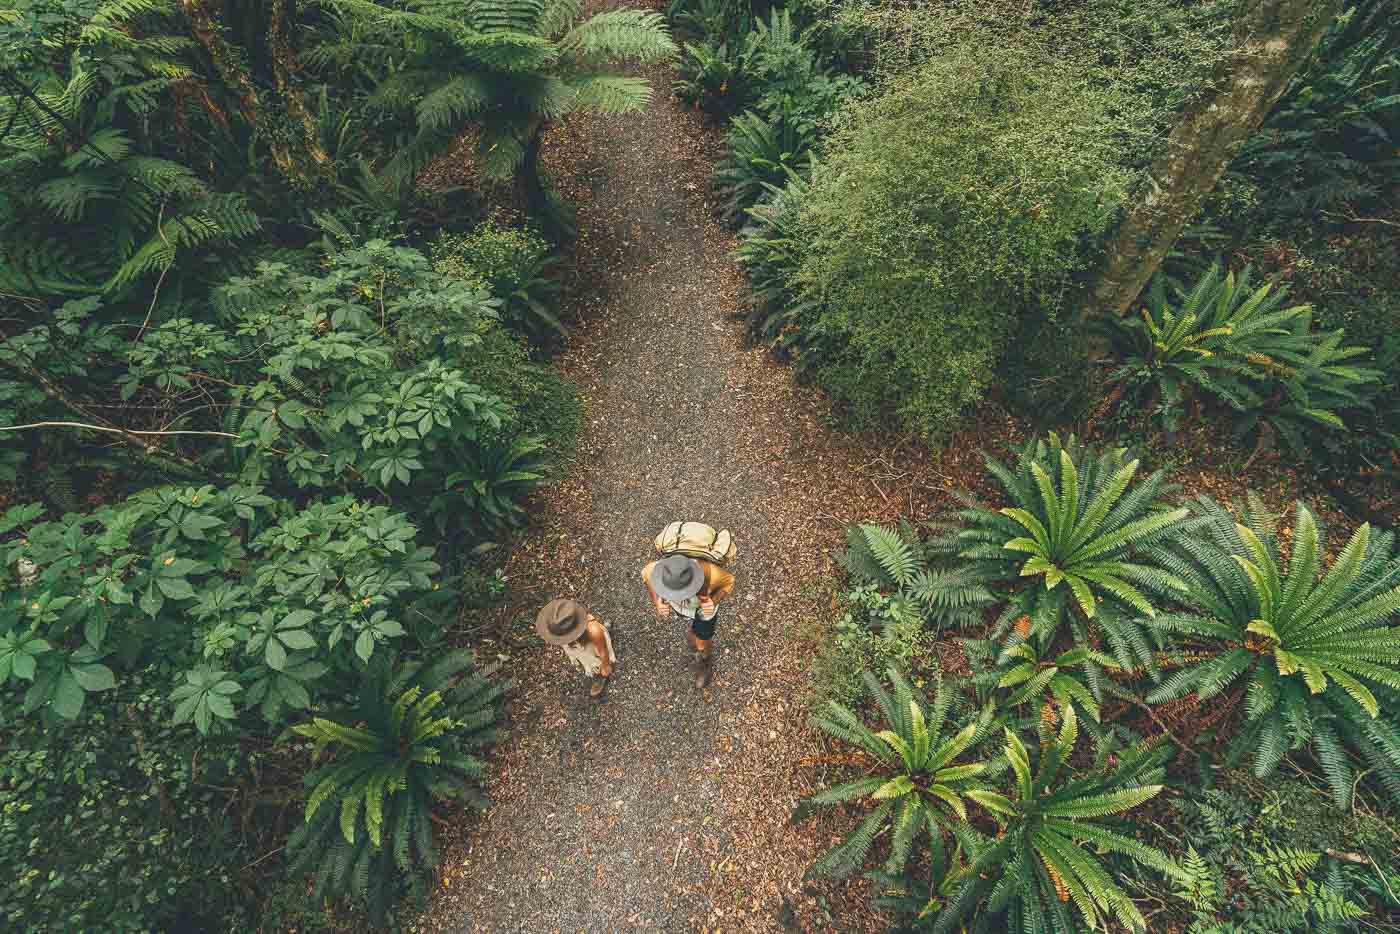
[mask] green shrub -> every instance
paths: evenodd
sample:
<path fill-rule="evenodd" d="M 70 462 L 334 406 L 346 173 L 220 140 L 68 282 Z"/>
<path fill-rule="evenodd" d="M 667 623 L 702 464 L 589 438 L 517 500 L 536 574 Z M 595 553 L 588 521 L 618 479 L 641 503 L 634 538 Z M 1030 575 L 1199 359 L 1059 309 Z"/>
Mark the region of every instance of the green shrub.
<path fill-rule="evenodd" d="M 719 209 L 726 222 L 735 227 L 771 187 L 784 183 L 790 175 L 806 169 L 813 141 L 810 135 L 803 132 L 797 121 L 782 113 L 768 121 L 751 110 L 736 117 L 732 122 L 727 137 L 727 153 L 715 171 L 712 181 L 717 194 L 724 200 Z"/>
<path fill-rule="evenodd" d="M 919 679 L 932 674 L 936 666 L 933 648 L 936 636 L 915 607 L 880 593 L 875 586 L 867 584 L 854 587 L 843 595 L 845 610 L 823 637 L 811 669 L 811 704 L 822 708 L 829 700 L 853 707 L 865 692 L 864 673 L 896 667 Z"/>
<path fill-rule="evenodd" d="M 256 488 L 155 488 L 92 514 L 67 514 L 57 521 L 34 523 L 39 509 L 14 506 L 0 521 L 0 530 L 23 533 L 3 546 L 4 565 L 19 579 L 0 594 L 0 672 L 5 690 L 22 714 L 72 719 L 80 714 L 90 694 L 112 690 L 127 678 L 148 670 L 148 684 L 159 670 L 170 697 L 169 715 L 173 724 L 192 723 L 202 735 L 236 729 L 244 711 L 256 710 L 273 726 L 355 680 L 357 668 L 406 635 L 402 620 L 408 604 L 431 587 L 433 548 L 415 544 L 417 529 L 400 514 L 346 498 L 285 512 Z"/>
<path fill-rule="evenodd" d="M 936 847 L 953 818 L 966 820 L 968 804 L 993 793 L 981 777 L 988 769 L 987 762 L 968 762 L 961 758 L 985 737 L 993 724 L 993 710 L 987 707 L 961 727 L 948 719 L 954 695 L 938 681 L 932 705 L 923 700 L 897 667 L 885 669 L 893 690 L 888 690 L 867 671 L 864 682 L 888 726 L 879 732 L 871 730 L 854 710 L 834 701 L 813 719 L 816 726 L 870 758 L 877 773 L 827 788 L 800 801 L 793 820 L 800 820 L 817 808 L 865 799 L 872 808 L 859 825 L 808 869 L 808 875 L 847 876 L 862 866 L 877 837 L 890 830 L 889 855 L 882 868 L 893 875 L 905 871 L 915 842 L 926 834 Z"/>
<path fill-rule="evenodd" d="M 557 315 L 560 284 L 547 274 L 557 261 L 546 241 L 531 231 L 503 225 L 496 216 L 487 218 L 468 234 L 462 236 L 442 235 L 433 247 L 434 268 L 437 272 L 471 283 L 483 283 L 501 303 L 502 318 L 509 327 L 529 337 L 542 338 L 565 330 Z"/>
<path fill-rule="evenodd" d="M 1390 882 L 1382 873 L 1396 878 L 1393 839 L 1384 819 L 1337 809 L 1305 782 L 1279 775 L 1263 786 L 1240 773 L 1223 772 L 1220 787 L 1196 789 L 1176 801 L 1158 836 L 1180 855 L 1179 861 L 1188 876 L 1175 885 L 1191 933 L 1238 928 L 1276 934 L 1357 931 L 1356 920 L 1367 912 L 1364 894 L 1367 882 L 1384 893 Z M 1372 854 L 1380 861 L 1366 868 L 1323 856 L 1325 852 Z"/>
<path fill-rule="evenodd" d="M 1155 647 L 1140 622 L 1185 586 L 1158 564 L 1156 546 L 1181 530 L 1189 510 L 1169 507 L 1162 501 L 1169 489 L 1162 471 L 1135 482 L 1139 461 L 1120 448 L 1101 451 L 1078 444 L 1072 436 L 1063 444 L 1053 432 L 1046 440 L 1032 439 L 1009 466 L 989 457 L 986 466 L 1011 504 L 998 510 L 975 503 L 957 513 L 955 521 L 935 525 L 945 531 L 931 546 L 970 570 L 970 577 L 1005 601 L 1005 607 L 985 638 L 1001 647 L 1002 661 L 1010 661 L 1008 651 L 1024 641 L 1036 642 L 1038 655 L 1059 647 L 1066 628 L 1075 644 L 1092 647 L 1091 623 L 1116 661 L 1125 669 L 1155 668 Z M 1086 668 L 1093 691 L 1099 695 L 1102 678 L 1098 665 L 1088 658 Z"/>
<path fill-rule="evenodd" d="M 940 934 L 961 930 L 980 932 L 1019 930 L 1041 933 L 1082 930 L 1081 924 L 1093 929 L 1115 922 L 1134 932 L 1147 931 L 1146 919 L 1102 860 L 1111 855 L 1152 868 L 1156 873 L 1180 880 L 1187 876 L 1170 857 L 1130 835 L 1132 825 L 1117 816 L 1157 796 L 1162 790 L 1164 749 L 1137 746 L 1110 753 L 1102 746 L 1093 767 L 1079 772 L 1069 766 L 1077 738 L 1077 716 L 1068 708 L 1058 735 L 1038 748 L 1038 762 L 1013 731 L 1006 730 L 1006 755 L 1015 777 L 1010 796 L 984 791 L 975 798 L 999 824 L 996 838 L 986 835 L 965 818 L 952 831 L 968 854 L 968 869 L 931 928 Z"/>
<path fill-rule="evenodd" d="M 0 926 L 13 931 L 251 930 L 256 924 L 242 893 L 242 868 L 254 858 L 242 846 L 232 797 L 218 789 L 243 783 L 265 757 L 260 750 L 202 743 L 189 729 L 171 724 L 164 678 L 150 671 L 125 678 L 115 690 L 97 696 L 84 706 L 77 719 L 55 727 L 15 714 L 17 704 L 6 703 L 3 752 L 0 756 Z"/>
<path fill-rule="evenodd" d="M 1306 305 L 1284 306 L 1287 290 L 1269 282 L 1253 289 L 1248 267 L 1238 277 L 1213 265 L 1189 292 L 1170 300 L 1164 277 L 1154 279 L 1140 316 L 1113 320 L 1108 324 L 1125 359 L 1113 377 L 1123 385 L 1129 402 L 1161 420 L 1165 429 L 1175 430 L 1188 406 L 1202 398 L 1219 400 L 1238 412 L 1241 431 L 1266 430 L 1281 437 L 1298 456 L 1306 455 L 1319 429 L 1343 429 L 1338 411 L 1362 405 L 1364 388 L 1381 377 L 1377 371 L 1349 362 L 1367 352 L 1365 347 L 1341 345 L 1342 331 L 1323 333 L 1312 330 L 1312 308 Z"/>
<path fill-rule="evenodd" d="M 801 215 L 802 260 L 795 276 L 801 297 L 811 303 L 791 325 L 821 338 L 810 372 L 862 424 L 893 414 L 902 425 L 930 439 L 950 432 L 965 409 L 985 396 L 1015 319 L 1028 314 L 1054 315 L 1074 270 L 1082 265 L 1079 245 L 1104 229 L 1128 179 L 1106 133 L 1107 97 L 1085 86 L 1085 74 L 1070 63 L 1011 48 L 959 45 L 871 101 L 854 106 L 849 124 L 833 136 L 827 160 L 817 163 Z"/>

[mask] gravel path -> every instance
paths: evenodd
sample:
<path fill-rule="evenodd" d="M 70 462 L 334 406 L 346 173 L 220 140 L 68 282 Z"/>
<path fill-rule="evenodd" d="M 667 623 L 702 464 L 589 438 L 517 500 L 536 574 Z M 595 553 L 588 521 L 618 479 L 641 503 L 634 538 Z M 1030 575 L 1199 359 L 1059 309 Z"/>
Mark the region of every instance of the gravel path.
<path fill-rule="evenodd" d="M 508 570 L 517 599 L 510 636 L 528 646 L 534 609 L 554 595 L 578 598 L 611 624 L 619 661 L 604 703 L 589 703 L 585 678 L 556 651 L 516 651 L 509 668 L 520 684 L 510 701 L 511 741 L 495 755 L 491 810 L 448 851 L 438 895 L 419 930 L 577 932 L 795 929 L 803 903 L 829 905 L 823 894 L 801 887 L 800 874 L 830 837 L 830 827 L 796 831 L 786 824 L 792 805 L 812 777 L 802 758 L 817 751 L 800 699 L 811 654 L 810 621 L 831 616 L 829 552 L 846 522 L 924 503 L 925 491 L 866 485 L 859 463 L 875 454 L 826 430 L 821 407 L 760 349 L 746 348 L 734 317 L 743 281 L 731 258 L 734 238 L 715 224 L 706 201 L 715 136 L 667 95 L 671 74 L 652 74 L 656 95 L 647 112 L 625 118 L 576 118 L 551 133 L 545 160 L 579 210 L 580 237 L 568 313 L 580 325 L 558 365 L 579 384 L 589 410 L 574 476 L 546 496 L 535 532 L 523 540 Z M 733 530 L 738 544 L 737 585 L 717 631 L 714 682 L 704 693 L 694 689 L 683 622 L 655 619 L 639 577 L 657 530 L 682 517 Z M 848 913 L 831 930 L 865 928 Z"/>

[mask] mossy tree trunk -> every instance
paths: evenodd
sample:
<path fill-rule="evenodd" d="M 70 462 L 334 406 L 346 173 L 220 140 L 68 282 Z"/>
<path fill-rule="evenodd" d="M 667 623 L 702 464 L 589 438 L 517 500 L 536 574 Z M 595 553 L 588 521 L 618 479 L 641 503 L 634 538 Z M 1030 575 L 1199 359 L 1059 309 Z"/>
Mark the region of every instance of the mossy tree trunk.
<path fill-rule="evenodd" d="M 1083 308 L 1084 315 L 1124 314 L 1145 287 L 1188 222 L 1192 220 L 1242 145 L 1255 133 L 1337 14 L 1340 0 L 1244 0 L 1235 28 L 1235 51 L 1207 91 L 1184 111 L 1169 138 L 1166 152 L 1150 167 L 1145 189 L 1111 237 Z"/>

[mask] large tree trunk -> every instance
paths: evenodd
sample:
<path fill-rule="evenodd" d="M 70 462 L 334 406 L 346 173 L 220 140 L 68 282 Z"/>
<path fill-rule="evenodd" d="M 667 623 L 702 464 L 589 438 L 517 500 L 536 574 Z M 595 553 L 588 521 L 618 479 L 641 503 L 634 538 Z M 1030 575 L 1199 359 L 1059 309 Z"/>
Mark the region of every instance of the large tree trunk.
<path fill-rule="evenodd" d="M 1145 189 L 1112 236 L 1083 310 L 1086 315 L 1123 314 L 1142 291 L 1187 223 L 1191 221 L 1245 141 L 1255 133 L 1336 15 L 1340 0 L 1245 0 L 1234 29 L 1236 52 L 1226 63 L 1211 89 L 1186 109 L 1170 136 L 1165 154 L 1151 166 Z"/>
<path fill-rule="evenodd" d="M 516 181 L 519 198 L 528 216 L 540 223 L 549 237 L 557 239 L 559 234 L 549 203 L 548 195 L 540 174 L 540 154 L 545 123 L 541 120 L 533 127 L 525 141 L 523 157 L 518 172 Z"/>

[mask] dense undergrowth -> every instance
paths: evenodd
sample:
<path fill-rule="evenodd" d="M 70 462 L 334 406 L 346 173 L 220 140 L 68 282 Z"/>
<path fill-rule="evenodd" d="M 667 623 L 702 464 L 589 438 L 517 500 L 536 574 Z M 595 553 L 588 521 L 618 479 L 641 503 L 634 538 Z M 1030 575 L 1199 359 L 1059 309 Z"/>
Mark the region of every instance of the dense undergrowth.
<path fill-rule="evenodd" d="M 728 157 L 716 177 L 728 219 L 746 210 L 736 255 L 749 276 L 749 332 L 824 390 L 848 425 L 932 441 L 978 434 L 969 417 L 999 403 L 1031 426 L 1076 426 L 1093 444 L 1042 435 L 1007 461 L 988 460 L 987 501 L 898 528 L 852 528 L 842 611 L 822 640 L 812 677 L 814 724 L 837 741 L 832 760 L 855 763 L 849 775 L 801 804 L 797 819 L 838 804 L 846 833 L 811 873 L 839 878 L 864 873 L 893 930 L 1073 931 L 1091 928 L 1208 931 L 1391 930 L 1399 923 L 1400 582 L 1394 538 L 1397 410 L 1395 142 L 1400 138 L 1400 23 L 1385 3 L 1350 4 L 1329 28 L 1125 317 L 1102 319 L 1081 307 L 1100 250 L 1135 197 L 1181 111 L 1223 78 L 1234 41 L 1235 3 L 927 3 L 795 0 L 779 12 L 741 3 L 675 0 L 669 15 L 688 40 L 675 93 L 730 125 Z M 1303 487 L 1330 491 L 1352 518 L 1325 531 L 1312 507 L 1219 502 L 1177 490 L 1167 469 L 1149 475 L 1123 446 L 1167 452 L 1204 429 L 1234 470 L 1296 472 Z M 821 121 L 794 121 L 770 99 L 792 74 L 806 75 Z M 831 86 L 848 88 L 838 107 L 825 104 Z"/>
<path fill-rule="evenodd" d="M 647 102 L 647 82 L 618 74 L 609 62 L 664 58 L 673 47 L 656 14 L 622 10 L 586 19 L 574 3 L 264 5 L 238 9 L 150 0 L 69 4 L 35 0 L 0 11 L 0 422 L 0 553 L 0 907 L 0 925 L 13 930 L 275 930 L 390 923 L 405 892 L 422 891 L 437 859 L 436 826 L 461 807 L 483 805 L 484 762 L 508 679 L 476 667 L 458 632 L 499 585 L 494 571 L 533 491 L 565 472 L 582 416 L 575 390 L 542 359 L 563 337 L 554 265 L 567 214 L 539 173 L 538 140 L 547 122 L 577 108 L 626 113 Z M 420 185 L 419 173 L 467 132 L 480 146 L 453 174 L 472 188 Z"/>
<path fill-rule="evenodd" d="M 577 3 L 334 0 L 317 6 L 27 0 L 0 11 L 0 878 L 0 919 L 20 930 L 308 930 L 394 922 L 401 898 L 430 880 L 442 815 L 479 804 L 484 762 L 507 681 L 463 652 L 462 621 L 501 587 L 494 573 L 531 492 L 566 471 L 581 406 L 544 358 L 563 339 L 556 260 L 571 219 L 539 166 L 542 133 L 574 109 L 624 113 L 647 103 L 649 87 L 614 64 L 679 58 L 674 95 L 714 117 L 728 141 L 714 187 L 750 282 L 749 331 L 824 389 L 848 423 L 941 441 L 989 400 L 1043 425 L 1078 425 L 1090 446 L 1045 437 L 987 470 L 997 499 L 905 528 L 852 531 L 846 607 L 814 668 L 821 726 L 866 765 L 801 809 L 842 802 L 861 813 L 856 830 L 815 868 L 837 876 L 868 870 L 896 928 L 1078 930 L 1094 924 L 1199 931 L 1394 928 L 1400 791 L 1400 561 L 1391 532 L 1400 436 L 1400 265 L 1394 180 L 1400 117 L 1400 24 L 1386 2 L 1357 0 L 1330 27 L 1125 318 L 1101 321 L 1079 308 L 1097 259 L 1183 109 L 1211 88 L 1230 59 L 1237 4 L 1079 0 L 1047 3 L 675 0 L 664 14 L 624 9 L 586 17 Z M 1163 449 L 1202 425 L 1229 441 L 1237 467 L 1298 470 L 1352 513 L 1324 533 L 1316 510 L 1189 498 L 1123 448 Z"/>

